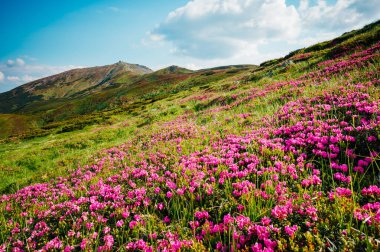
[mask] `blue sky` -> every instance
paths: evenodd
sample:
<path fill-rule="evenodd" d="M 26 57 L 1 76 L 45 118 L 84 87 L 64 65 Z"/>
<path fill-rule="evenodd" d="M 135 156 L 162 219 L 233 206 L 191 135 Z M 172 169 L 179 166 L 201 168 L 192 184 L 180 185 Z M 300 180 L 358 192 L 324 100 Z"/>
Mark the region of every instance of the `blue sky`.
<path fill-rule="evenodd" d="M 80 67 L 111 64 L 119 60 L 146 65 L 154 70 L 174 64 L 194 69 L 230 64 L 248 63 L 257 64 L 265 60 L 281 56 L 295 49 L 337 36 L 343 32 L 358 28 L 379 18 L 380 10 L 376 0 L 309 0 L 175 0 L 69 0 L 61 1 L 33 0 L 2 0 L 0 6 L 0 92 L 6 91 L 26 82 L 73 68 Z"/>

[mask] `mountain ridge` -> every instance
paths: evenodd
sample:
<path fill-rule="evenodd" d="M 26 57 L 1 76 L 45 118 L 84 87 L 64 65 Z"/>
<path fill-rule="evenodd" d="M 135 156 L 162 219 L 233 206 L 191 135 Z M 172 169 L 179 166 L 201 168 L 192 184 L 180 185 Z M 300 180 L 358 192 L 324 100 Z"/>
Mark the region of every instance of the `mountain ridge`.
<path fill-rule="evenodd" d="M 291 251 L 380 251 L 380 217 L 380 24 L 365 31 L 355 32 L 302 49 L 283 58 L 271 60 L 260 66 L 229 66 L 192 72 L 174 66 L 132 78 L 128 75 L 103 75 L 105 89 L 101 82 L 91 90 L 65 98 L 35 103 L 20 112 L 27 114 L 0 115 L 0 136 L 7 127 L 13 135 L 0 144 L 0 192 L 4 193 L 0 205 L 4 217 L 0 219 L 0 251 L 42 250 L 91 251 Z M 32 120 L 33 115 L 36 119 L 36 128 L 26 134 L 22 124 Z"/>
<path fill-rule="evenodd" d="M 111 80 L 117 77 L 122 77 L 129 80 L 144 74 L 153 72 L 150 68 L 136 64 L 130 64 L 120 61 L 115 64 L 85 68 L 79 68 L 70 70 L 57 74 L 39 79 L 25 84 L 3 93 L 0 93 L 0 113 L 14 113 L 20 111 L 24 108 L 37 101 L 46 101 L 72 97 L 102 90 L 113 84 Z"/>
<path fill-rule="evenodd" d="M 30 112 L 32 105 L 39 106 L 39 103 L 45 103 L 48 101 L 58 101 L 64 99 L 84 98 L 90 96 L 95 93 L 100 93 L 107 90 L 125 88 L 129 85 L 135 86 L 140 85 L 142 89 L 145 82 L 166 82 L 176 82 L 176 80 L 184 80 L 192 74 L 195 75 L 205 72 L 235 69 L 246 69 L 255 65 L 241 65 L 217 67 L 208 69 L 203 69 L 195 71 L 174 65 L 154 71 L 147 67 L 139 64 L 132 64 L 121 61 L 109 65 L 79 68 L 73 69 L 49 76 L 30 82 L 24 84 L 6 92 L 0 93 L 0 113 L 4 114 L 15 113 L 25 114 Z"/>
<path fill-rule="evenodd" d="M 265 81 L 270 82 L 273 77 L 283 75 L 285 79 L 288 71 L 294 68 L 304 71 L 318 66 L 314 65 L 322 59 L 333 59 L 362 48 L 367 47 L 380 39 L 380 20 L 360 29 L 345 33 L 339 37 L 304 48 L 292 52 L 283 57 L 263 62 L 260 66 L 250 65 L 229 65 L 197 70 L 195 71 L 174 65 L 155 71 L 138 64 L 131 64 L 120 61 L 111 65 L 74 69 L 25 84 L 10 91 L 0 94 L 0 127 L 4 128 L 0 133 L 0 137 L 14 136 L 23 138 L 27 136 L 44 135 L 54 132 L 61 132 L 64 124 L 77 125 L 70 128 L 74 129 L 82 128 L 87 125 L 100 121 L 107 120 L 109 114 L 126 113 L 137 115 L 145 111 L 146 106 L 159 100 L 172 99 L 179 93 L 185 93 L 189 95 L 201 92 L 202 94 L 217 90 L 232 90 L 248 83 Z M 201 110 L 205 107 L 211 106 L 220 102 L 216 97 L 207 104 L 197 105 L 197 110 Z M 19 122 L 23 123 L 22 127 L 15 127 Z M 148 123 L 150 118 L 147 118 L 143 124 Z M 201 96 L 195 99 L 206 99 Z M 6 118 L 12 118 L 12 123 Z"/>

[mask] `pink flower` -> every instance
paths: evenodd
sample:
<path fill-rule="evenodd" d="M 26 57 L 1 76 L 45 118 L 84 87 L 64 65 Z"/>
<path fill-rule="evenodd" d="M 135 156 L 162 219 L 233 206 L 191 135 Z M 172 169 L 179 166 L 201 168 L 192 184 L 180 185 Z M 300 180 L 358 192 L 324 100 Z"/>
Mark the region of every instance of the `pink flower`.
<path fill-rule="evenodd" d="M 238 228 L 242 230 L 243 230 L 245 226 L 246 227 L 252 224 L 251 223 L 251 222 L 249 217 L 246 217 L 242 215 L 240 215 L 236 217 L 236 221 Z"/>
<path fill-rule="evenodd" d="M 372 185 L 367 188 L 363 188 L 362 191 L 362 195 L 366 195 L 370 196 L 371 195 L 376 197 L 380 197 L 380 188 L 375 185 Z"/>
<path fill-rule="evenodd" d="M 171 198 L 173 195 L 173 193 L 169 191 L 166 193 L 166 197 L 168 198 Z"/>
<path fill-rule="evenodd" d="M 271 215 L 276 218 L 282 220 L 287 218 L 288 214 L 292 213 L 292 211 L 291 207 L 287 206 L 280 206 L 276 205 L 272 210 Z"/>
<path fill-rule="evenodd" d="M 265 218 L 264 216 L 261 220 L 262 225 L 267 226 L 269 226 L 270 222 L 271 224 L 271 219 L 265 216 Z"/>
<path fill-rule="evenodd" d="M 106 226 L 103 231 L 104 234 L 108 234 L 109 233 L 111 229 L 110 228 Z"/>
<path fill-rule="evenodd" d="M 16 234 L 20 232 L 20 229 L 17 227 L 15 227 L 15 228 L 11 230 L 11 234 L 13 235 Z"/>
<path fill-rule="evenodd" d="M 271 239 L 264 238 L 264 243 L 266 247 L 271 249 L 274 250 L 277 245 L 277 242 L 275 241 L 269 240 Z"/>
<path fill-rule="evenodd" d="M 221 250 L 223 248 L 223 244 L 220 242 L 218 242 L 216 246 L 217 251 L 218 250 Z"/>
<path fill-rule="evenodd" d="M 129 217 L 130 213 L 131 212 L 125 211 L 122 213 L 122 217 L 126 219 L 127 218 Z"/>
<path fill-rule="evenodd" d="M 364 173 L 364 168 L 361 166 L 355 166 L 353 169 L 354 171 L 362 174 Z"/>
<path fill-rule="evenodd" d="M 165 216 L 163 220 L 165 224 L 166 222 L 166 224 L 170 223 L 170 218 L 167 216 Z"/>
<path fill-rule="evenodd" d="M 270 237 L 270 233 L 269 228 L 265 226 L 255 225 L 254 224 L 253 229 L 256 233 L 259 239 L 260 240 L 264 240 L 262 239 L 268 238 Z"/>
<path fill-rule="evenodd" d="M 124 221 L 123 220 L 119 220 L 118 222 L 117 220 L 116 227 L 122 227 L 124 225 Z"/>
<path fill-rule="evenodd" d="M 262 248 L 262 244 L 256 242 L 252 247 L 251 245 L 251 248 L 252 252 L 262 252 L 263 251 Z"/>
<path fill-rule="evenodd" d="M 185 191 L 186 190 L 182 188 L 178 188 L 177 190 L 177 194 L 180 195 L 184 195 Z"/>
<path fill-rule="evenodd" d="M 317 209 L 314 207 L 311 206 L 306 208 L 306 213 L 313 221 L 317 221 L 318 218 L 317 213 Z"/>
<path fill-rule="evenodd" d="M 162 210 L 164 209 L 164 204 L 161 202 L 157 204 L 156 207 L 157 209 L 161 211 Z"/>
<path fill-rule="evenodd" d="M 69 245 L 65 247 L 63 251 L 66 252 L 70 252 L 74 250 L 75 248 L 73 246 L 69 246 Z"/>
<path fill-rule="evenodd" d="M 98 235 L 97 231 L 96 233 L 95 231 L 91 236 L 92 239 L 97 239 Z"/>
<path fill-rule="evenodd" d="M 352 194 L 351 190 L 347 188 L 343 188 L 339 187 L 335 189 L 335 191 L 338 196 L 345 197 L 350 197 Z"/>
<path fill-rule="evenodd" d="M 298 230 L 298 226 L 294 225 L 291 227 L 289 226 L 285 226 L 284 231 L 285 229 L 285 231 L 289 236 L 293 236 L 296 231 Z"/>
<path fill-rule="evenodd" d="M 199 221 L 190 221 L 189 224 L 192 229 L 197 229 L 195 228 L 199 227 Z"/>
<path fill-rule="evenodd" d="M 234 222 L 234 218 L 231 217 L 230 214 L 228 214 L 223 217 L 223 222 L 225 225 L 229 225 L 229 224 Z"/>
<path fill-rule="evenodd" d="M 368 142 L 373 142 L 377 140 L 378 139 L 374 136 L 369 136 L 367 139 Z"/>
<path fill-rule="evenodd" d="M 88 242 L 88 239 L 86 238 L 84 238 L 81 243 L 80 246 L 81 250 L 85 250 Z"/>
<path fill-rule="evenodd" d="M 103 239 L 105 243 L 105 247 L 110 250 L 111 250 L 112 247 L 114 243 L 114 239 L 112 235 L 105 235 Z"/>
<path fill-rule="evenodd" d="M 56 249 L 60 249 L 62 246 L 62 242 L 60 241 L 58 237 L 57 237 L 53 239 L 46 244 L 45 247 L 46 250 Z"/>
<path fill-rule="evenodd" d="M 151 239 L 155 239 L 153 240 L 157 239 L 157 233 L 155 232 L 149 235 L 150 240 Z"/>
<path fill-rule="evenodd" d="M 86 228 L 89 230 L 95 225 L 91 222 L 87 222 L 86 224 Z"/>
<path fill-rule="evenodd" d="M 129 224 L 129 228 L 132 229 L 134 229 L 138 224 L 139 223 L 135 221 L 131 221 Z"/>
<path fill-rule="evenodd" d="M 195 212 L 194 216 L 199 220 L 204 219 L 208 219 L 209 217 L 209 213 L 206 211 L 198 211 L 196 212 Z"/>

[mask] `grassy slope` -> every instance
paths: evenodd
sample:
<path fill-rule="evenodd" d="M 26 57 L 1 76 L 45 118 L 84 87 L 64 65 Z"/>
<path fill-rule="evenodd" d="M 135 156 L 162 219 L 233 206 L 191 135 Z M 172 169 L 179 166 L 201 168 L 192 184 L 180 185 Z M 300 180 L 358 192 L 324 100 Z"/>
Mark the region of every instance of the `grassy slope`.
<path fill-rule="evenodd" d="M 141 127 L 148 129 L 158 122 L 168 121 L 179 115 L 192 110 L 198 110 L 200 106 L 191 97 L 203 93 L 207 88 L 210 95 L 217 97 L 213 90 L 224 94 L 226 87 L 233 85 L 233 79 L 240 78 L 241 73 L 230 74 L 225 71 L 216 70 L 202 72 L 194 76 L 184 75 L 168 75 L 162 76 L 154 74 L 144 78 L 130 86 L 127 90 L 119 91 L 128 102 L 120 108 L 95 115 L 95 119 L 101 118 L 102 123 L 91 126 L 84 125 L 85 129 L 72 131 L 71 126 L 75 129 L 77 124 L 84 122 L 82 117 L 78 122 L 69 120 L 50 125 L 54 131 L 59 130 L 62 134 L 51 134 L 47 136 L 29 140 L 17 140 L 17 138 L 11 142 L 0 145 L 0 166 L 3 179 L 0 183 L 0 188 L 6 192 L 15 190 L 26 184 L 46 180 L 52 176 L 65 173 L 66 169 L 75 167 L 80 160 L 83 164 L 83 156 L 88 157 L 93 153 L 101 149 L 119 144 L 133 137 L 137 129 Z M 189 101 L 184 103 L 180 100 L 187 96 Z M 66 109 L 72 105 L 69 104 L 62 105 Z M 32 135 L 40 132 L 32 130 Z M 93 116 L 89 120 L 92 125 Z M 244 76 L 248 74 L 243 72 Z"/>
<path fill-rule="evenodd" d="M 6 137 L 10 135 L 16 135 L 26 131 L 32 130 L 38 127 L 37 123 L 35 122 L 35 118 L 32 116 L 23 115 L 9 114 L 0 114 L 0 126 L 1 124 L 0 138 Z"/>
<path fill-rule="evenodd" d="M 19 126 L 10 123 L 6 124 L 0 124 L 3 129 L 3 139 L 8 136 L 21 139 L 47 135 L 53 133 L 61 132 L 63 127 L 65 132 L 83 128 L 83 126 L 95 124 L 103 121 L 108 118 L 110 114 L 117 114 L 121 111 L 131 111 L 136 108 L 174 94 L 192 87 L 237 75 L 242 71 L 246 72 L 256 67 L 252 66 L 246 66 L 242 69 L 237 66 L 226 67 L 222 69 L 206 70 L 195 72 L 173 66 L 153 73 L 146 74 L 142 76 L 133 76 L 129 73 L 123 73 L 112 77 L 108 86 L 99 91 L 97 86 L 93 89 L 87 89 L 84 93 L 78 92 L 73 96 L 32 102 L 24 107 L 18 112 L 24 115 L 33 115 L 33 123 L 39 127 L 30 129 L 27 125 L 21 125 L 27 130 L 13 132 L 12 128 Z"/>
<path fill-rule="evenodd" d="M 379 73 L 380 65 L 378 55 L 359 67 L 350 68 L 332 75 L 326 79 L 307 78 L 303 87 L 279 84 L 300 80 L 305 73 L 316 72 L 324 68 L 317 64 L 323 61 L 336 58 L 338 62 L 347 59 L 349 54 L 360 51 L 379 41 L 380 28 L 378 24 L 360 32 L 345 34 L 342 39 L 324 43 L 298 51 L 284 58 L 264 63 L 259 69 L 228 72 L 221 70 L 205 71 L 192 78 L 168 85 L 162 84 L 150 93 L 137 97 L 126 97 L 134 101 L 124 104 L 123 108 L 109 113 L 109 117 L 100 124 L 86 127 L 80 130 L 15 142 L 5 143 L 0 146 L 0 167 L 2 171 L 0 188 L 5 192 L 11 192 L 30 183 L 45 181 L 63 174 L 80 164 L 96 162 L 97 151 L 128 142 L 135 144 L 130 146 L 131 158 L 128 164 L 132 165 L 140 159 L 134 153 L 145 155 L 159 151 L 177 160 L 180 155 L 187 155 L 206 148 L 211 148 L 213 142 L 217 142 L 231 134 L 242 135 L 246 132 L 265 126 L 267 121 L 286 103 L 298 99 L 322 96 L 326 93 L 340 93 L 340 87 L 344 87 L 348 79 L 354 83 L 365 83 L 371 80 L 380 79 Z M 157 135 L 165 134 L 168 128 L 175 127 L 163 123 L 173 121 L 175 125 L 183 126 L 190 131 L 189 135 L 184 135 L 180 145 L 182 154 L 176 154 L 176 147 L 172 141 L 159 140 L 151 145 L 148 143 L 156 139 Z M 371 100 L 378 101 L 380 92 L 377 84 L 367 88 L 366 92 L 371 94 Z M 188 207 L 172 203 L 173 210 L 178 217 L 172 216 L 179 222 L 184 219 L 179 210 Z M 94 184 L 99 177 L 106 177 L 114 172 L 108 171 L 93 180 Z M 260 206 L 250 206 L 270 210 L 272 205 Z M 259 220 L 260 216 L 250 213 L 251 219 Z M 156 84 L 154 75 L 149 83 Z M 340 221 L 347 221 L 338 217 L 339 212 L 334 212 Z M 257 146 L 252 145 L 252 150 L 256 151 Z M 313 240 L 309 244 L 320 244 Z M 377 231 L 371 235 L 378 237 Z M 364 227 L 360 232 L 367 231 Z M 332 119 L 337 115 L 332 114 Z M 150 90 L 149 84 L 146 90 Z M 180 128 L 180 132 L 186 131 Z M 368 232 L 372 232 L 370 226 Z M 269 166 L 271 161 L 267 160 Z"/>
<path fill-rule="evenodd" d="M 232 102 L 231 96 L 249 93 L 254 86 L 260 90 L 262 85 L 296 78 L 305 73 L 317 68 L 316 63 L 327 59 L 329 52 L 338 51 L 347 44 L 354 44 L 349 47 L 354 49 L 366 42 L 370 43 L 379 38 L 379 25 L 371 25 L 369 31 L 350 32 L 342 36 L 341 43 L 336 43 L 337 39 L 330 42 L 325 42 L 308 48 L 297 51 L 284 58 L 263 63 L 261 67 L 256 69 L 251 67 L 204 70 L 194 74 L 185 71 L 178 74 L 163 74 L 159 72 L 150 74 L 131 84 L 127 88 L 112 90 L 104 93 L 105 101 L 117 94 L 127 102 L 117 109 L 92 116 L 88 120 L 90 125 L 100 121 L 101 125 L 87 126 L 85 119 L 77 118 L 52 125 L 52 130 L 47 130 L 48 136 L 30 140 L 16 140 L 10 143 L 0 145 L 0 168 L 3 174 L 0 184 L 0 190 L 11 191 L 27 184 L 46 180 L 55 174 L 62 174 L 66 169 L 75 167 L 84 158 L 101 149 L 119 144 L 132 138 L 138 128 L 143 127 L 143 130 L 149 132 L 152 125 L 170 120 L 174 117 L 188 113 L 195 113 L 198 122 L 217 132 L 218 124 L 212 117 L 227 117 L 224 112 L 211 116 L 203 114 L 203 110 L 216 106 L 226 102 Z M 283 94 L 277 92 L 265 97 L 263 101 L 256 99 L 261 105 L 255 105 L 256 109 L 251 117 L 260 120 L 262 115 L 273 113 L 284 101 L 278 98 Z M 65 102 L 61 105 L 63 111 L 72 111 L 86 103 L 91 107 L 90 97 L 70 103 Z M 226 113 L 231 115 L 245 113 L 251 108 L 240 106 Z M 231 127 L 229 130 L 228 125 L 223 130 L 232 133 L 241 132 L 241 127 Z M 296 63 L 289 65 L 282 64 L 290 59 Z M 38 135 L 40 131 L 31 131 L 31 135 Z M 16 124 L 10 123 L 8 130 Z M 53 134 L 57 132 L 69 132 L 62 134 Z"/>

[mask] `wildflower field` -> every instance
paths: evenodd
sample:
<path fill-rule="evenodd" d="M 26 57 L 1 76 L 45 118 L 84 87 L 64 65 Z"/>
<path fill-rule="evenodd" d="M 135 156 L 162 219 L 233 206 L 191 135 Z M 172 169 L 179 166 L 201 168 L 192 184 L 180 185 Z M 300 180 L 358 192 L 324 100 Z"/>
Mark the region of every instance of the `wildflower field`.
<path fill-rule="evenodd" d="M 61 177 L 52 175 L 43 183 L 32 183 L 14 192 L 2 195 L 0 203 L 0 251 L 237 251 L 379 251 L 380 245 L 380 25 L 376 24 L 347 38 L 300 50 L 284 59 L 263 64 L 256 71 L 209 83 L 210 89 L 176 94 L 170 101 L 182 109 L 179 113 L 140 128 L 132 134 L 120 139 L 123 143 L 97 152 L 78 167 L 71 169 Z"/>

